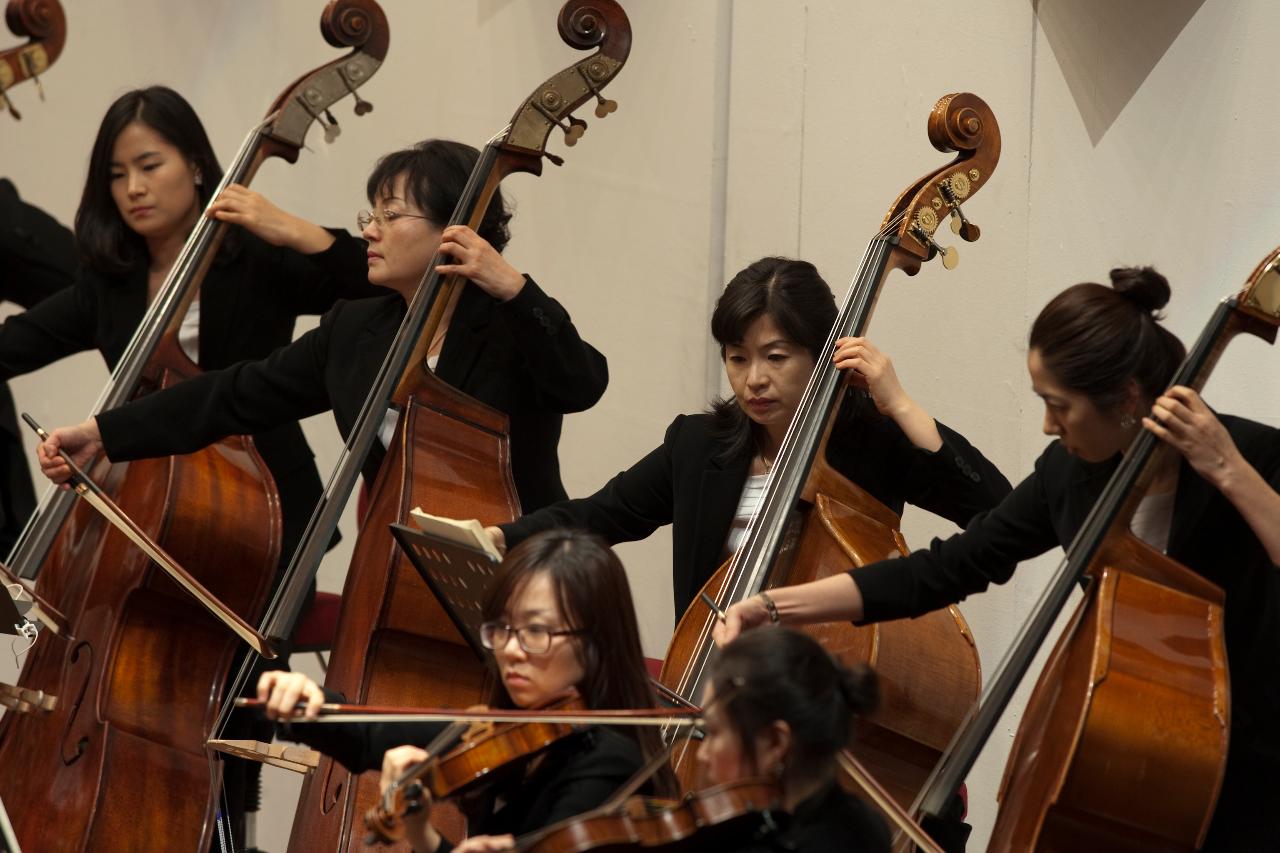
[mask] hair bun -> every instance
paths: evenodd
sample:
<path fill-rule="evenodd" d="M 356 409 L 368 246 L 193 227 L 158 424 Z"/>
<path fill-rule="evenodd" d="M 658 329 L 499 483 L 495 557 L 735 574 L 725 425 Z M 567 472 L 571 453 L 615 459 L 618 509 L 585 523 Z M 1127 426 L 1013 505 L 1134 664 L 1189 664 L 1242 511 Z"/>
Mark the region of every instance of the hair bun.
<path fill-rule="evenodd" d="M 1171 290 L 1167 279 L 1151 267 L 1141 267 L 1119 268 L 1111 270 L 1110 277 L 1113 289 L 1145 312 L 1156 312 L 1167 304 L 1171 294 Z"/>
<path fill-rule="evenodd" d="M 864 664 L 858 664 L 851 667 L 840 666 L 839 680 L 840 690 L 845 702 L 853 713 L 860 715 L 868 713 L 878 706 L 880 698 L 878 678 L 874 670 Z"/>

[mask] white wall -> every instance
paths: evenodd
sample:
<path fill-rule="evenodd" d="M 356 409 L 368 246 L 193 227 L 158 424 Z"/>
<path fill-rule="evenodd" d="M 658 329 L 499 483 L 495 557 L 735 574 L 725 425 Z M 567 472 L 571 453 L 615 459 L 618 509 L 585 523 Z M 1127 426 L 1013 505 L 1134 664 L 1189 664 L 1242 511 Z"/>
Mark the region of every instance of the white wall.
<path fill-rule="evenodd" d="M 583 110 L 591 129 L 573 150 L 551 142 L 568 162 L 536 179 L 518 175 L 505 187 L 518 205 L 510 257 L 565 303 L 581 329 L 610 358 L 611 388 L 596 409 L 567 419 L 561 459 L 569 492 L 585 494 L 655 445 L 673 414 L 698 409 L 720 388 L 718 359 L 705 331 L 712 299 L 729 275 L 760 255 L 781 253 L 813 259 L 841 296 L 888 205 L 907 184 L 946 161 L 927 142 L 924 122 L 935 99 L 951 91 L 975 91 L 991 104 L 1003 131 L 1003 157 L 990 185 L 965 207 L 984 232 L 976 244 L 962 244 L 959 270 L 929 264 L 918 277 L 890 276 L 871 330 L 913 395 L 938 417 L 970 437 L 1016 482 L 1046 444 L 1023 364 L 1028 322 L 1051 295 L 1076 280 L 1100 280 L 1113 265 L 1154 262 L 1175 284 L 1168 324 L 1187 341 L 1196 335 L 1214 301 L 1232 290 L 1274 242 L 1272 141 L 1277 130 L 1270 49 L 1280 10 L 1267 0 L 1070 0 L 1001 0 L 985 4 L 801 2 L 647 0 L 627 3 L 635 34 L 631 61 L 607 91 L 621 109 L 604 121 Z M 44 80 L 49 102 L 40 105 L 30 85 L 14 90 L 24 122 L 0 115 L 0 172 L 14 178 L 24 195 L 69 223 L 78 198 L 89 145 L 105 105 L 127 88 L 163 81 L 184 93 L 200 112 L 224 162 L 285 83 L 335 54 L 316 33 L 317 1 L 261 3 L 64 0 L 71 29 L 65 54 Z M 324 223 L 346 224 L 364 203 L 363 179 L 377 155 L 431 135 L 482 143 L 542 78 L 578 57 L 554 35 L 555 0 L 480 0 L 470 3 L 385 0 L 393 34 L 387 63 L 361 92 L 377 109 L 356 121 L 347 101 L 336 109 L 344 135 L 330 147 L 314 131 L 298 165 L 267 164 L 254 186 L 289 208 Z M 1275 353 L 1252 339 L 1232 345 L 1206 394 L 1222 410 L 1280 422 L 1280 379 L 1266 366 Z M 19 404 L 48 424 L 79 420 L 106 378 L 97 355 L 84 355 L 12 383 Z M 1049 555 L 1025 566 L 1013 583 L 962 604 L 990 674 L 1057 559 Z M 650 654 L 661 655 L 670 629 L 669 538 L 624 547 Z M 976 850 L 989 830 L 1003 757 L 1017 721 L 1009 718 L 969 779 Z M 290 780 L 270 770 L 271 795 L 259 837 L 268 849 L 283 849 L 291 815 Z M 950 529 L 947 523 L 908 510 L 904 532 L 917 547 Z M 339 444 L 327 415 L 305 425 L 325 470 Z M 339 589 L 346 556 L 336 555 L 323 568 L 322 584 Z"/>

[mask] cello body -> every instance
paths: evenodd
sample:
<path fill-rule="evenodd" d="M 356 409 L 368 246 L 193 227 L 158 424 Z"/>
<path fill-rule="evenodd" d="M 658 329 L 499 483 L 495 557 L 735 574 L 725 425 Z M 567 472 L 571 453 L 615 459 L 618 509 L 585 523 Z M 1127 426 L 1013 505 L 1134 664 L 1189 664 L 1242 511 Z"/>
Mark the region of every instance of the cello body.
<path fill-rule="evenodd" d="M 1023 714 L 1000 789 L 1000 808 L 988 851 L 1107 849 L 1141 851 L 1193 851 L 1206 834 L 1225 770 L 1230 710 L 1222 593 L 1218 587 L 1126 533 L 1113 538 L 1095 561 L 1096 573 L 1086 595 L 1055 646 Z"/>
<path fill-rule="evenodd" d="M 408 521 L 409 511 L 417 506 L 432 514 L 480 519 L 486 525 L 506 522 L 519 515 L 519 504 L 510 472 L 506 417 L 423 371 L 408 399 L 370 496 L 369 511 L 359 533 L 343 592 L 343 604 L 324 685 L 361 704 L 463 708 L 483 701 L 487 686 L 485 662 L 478 660 L 391 536 L 390 523 Z M 324 755 L 316 771 L 305 780 L 288 849 L 298 851 L 363 849 L 363 815 L 376 804 L 379 792 L 379 771 L 355 775 Z"/>
<path fill-rule="evenodd" d="M 6 714 L 0 722 L 0 761 L 24 771 L 0 776 L 0 796 L 9 810 L 19 842 L 36 849 L 56 851 L 145 850 L 163 838 L 176 849 L 200 849 L 210 841 L 220 776 L 203 746 L 213 727 L 240 641 L 151 563 L 150 559 L 83 501 L 74 507 L 39 576 L 36 590 L 67 617 L 69 630 L 59 635 L 44 634 L 27 657 L 18 684 L 58 696 L 58 704 L 50 713 Z M 256 619 L 266 605 L 282 543 L 279 500 L 272 477 L 248 437 L 237 435 L 190 455 L 95 466 L 93 474 L 128 514 L 215 595 L 239 613 Z M 195 369 L 171 337 L 157 349 L 152 379 L 159 388 L 182 379 Z"/>

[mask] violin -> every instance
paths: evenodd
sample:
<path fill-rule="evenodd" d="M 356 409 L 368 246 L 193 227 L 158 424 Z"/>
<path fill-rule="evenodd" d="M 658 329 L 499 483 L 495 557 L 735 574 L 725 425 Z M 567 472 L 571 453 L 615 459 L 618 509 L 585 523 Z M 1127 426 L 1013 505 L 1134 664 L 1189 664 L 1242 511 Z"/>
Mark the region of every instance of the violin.
<path fill-rule="evenodd" d="M 517 839 L 515 849 L 529 853 L 578 853 L 623 847 L 657 851 L 696 850 L 733 850 L 761 840 L 765 836 L 786 826 L 787 815 L 782 806 L 782 793 L 776 782 L 762 778 L 750 778 L 687 793 L 678 803 L 637 796 L 629 797 L 621 804 L 609 803 L 599 809 L 579 815 Z"/>
<path fill-rule="evenodd" d="M 915 807 L 918 813 L 937 816 L 969 771 L 1074 591 L 1089 577 L 1086 593 L 1050 655 L 1023 712 L 998 795 L 1000 804 L 989 850 L 1137 849 L 1190 850 L 1199 849 L 1208 831 L 1225 770 L 1231 711 L 1224 629 L 1224 590 L 1142 541 L 1131 530 L 1132 517 L 1159 469 L 1176 451 L 1143 428 L 1125 452 L 983 696 L 981 704 L 959 733 Z M 1274 344 L 1280 327 L 1280 250 L 1275 248 L 1252 272 L 1242 290 L 1221 302 L 1169 383 L 1201 390 L 1231 338 L 1248 333 Z M 1160 725 L 1152 725 L 1149 713 L 1159 707 Z"/>
<path fill-rule="evenodd" d="M 827 448 L 846 394 L 847 382 L 828 357 L 820 357 L 782 442 L 759 505 L 740 550 L 710 578 L 679 621 L 664 660 L 660 681 L 689 699 L 703 691 L 714 646 L 711 635 L 717 612 L 768 588 L 808 582 L 907 551 L 897 514 L 835 469 L 827 460 Z M 859 722 L 858 747 L 871 773 L 883 782 L 901 803 L 911 803 L 979 693 L 980 669 L 974 640 L 960 611 L 953 606 L 916 619 L 862 627 L 840 622 L 803 629 L 846 663 L 869 663 L 877 670 L 884 694 L 880 709 Z M 988 184 L 1000 156 L 1000 129 L 988 104 L 970 92 L 946 95 L 936 103 L 928 119 L 928 137 L 937 150 L 957 152 L 954 160 L 910 184 L 894 201 L 870 244 L 822 352 L 829 355 L 840 337 L 865 335 L 886 276 L 895 268 L 912 276 L 937 255 L 948 270 L 956 265 L 956 249 L 939 245 L 940 224 L 950 214 L 954 231 L 967 241 L 977 240 L 979 232 L 960 207 Z M 685 780 L 691 776 L 693 745 L 676 755 L 677 773 Z"/>
<path fill-rule="evenodd" d="M 538 754 L 559 740 L 580 730 L 581 726 L 575 723 L 538 721 L 505 723 L 452 723 L 426 748 L 431 757 L 406 769 L 380 796 L 376 805 L 364 814 L 367 831 L 366 844 L 389 844 L 404 839 L 403 817 L 409 812 L 416 793 L 427 790 L 436 801 L 472 790 L 480 781 L 491 781 L 503 770 Z M 578 712 L 586 710 L 584 703 L 575 695 L 548 706 L 548 710 Z"/>
<path fill-rule="evenodd" d="M 39 78 L 60 56 L 65 42 L 67 29 L 65 14 L 58 0 L 9 0 L 5 9 L 5 18 L 9 29 L 17 35 L 31 37 L 26 44 L 0 51 L 0 112 L 7 106 L 14 120 L 21 120 L 21 115 L 6 92 L 13 86 L 30 78 L 35 83 L 40 99 L 45 100 Z"/>

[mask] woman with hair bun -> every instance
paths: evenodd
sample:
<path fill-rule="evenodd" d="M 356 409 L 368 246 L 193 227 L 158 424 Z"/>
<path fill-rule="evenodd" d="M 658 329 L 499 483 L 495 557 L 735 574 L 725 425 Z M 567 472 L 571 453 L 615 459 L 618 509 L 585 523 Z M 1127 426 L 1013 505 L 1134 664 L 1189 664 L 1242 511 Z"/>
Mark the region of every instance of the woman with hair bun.
<path fill-rule="evenodd" d="M 1041 455 L 1033 471 L 998 507 L 974 520 L 965 531 L 904 558 L 888 560 L 810 584 L 770 591 L 777 616 L 785 624 L 849 619 L 865 623 L 917 616 L 1008 580 L 1017 563 L 1071 542 L 1138 431 L 1145 428 L 1175 448 L 1134 514 L 1132 529 L 1139 538 L 1221 587 L 1225 593 L 1225 641 L 1231 677 L 1231 731 L 1226 773 L 1204 850 L 1273 850 L 1280 834 L 1280 686 L 1274 670 L 1280 657 L 1280 429 L 1212 411 L 1192 388 L 1167 385 L 1185 355 L 1181 342 L 1158 322 L 1171 293 L 1167 280 L 1149 267 L 1112 270 L 1110 286 L 1080 283 L 1060 293 L 1043 309 L 1030 330 L 1028 361 L 1032 387 L 1045 403 L 1044 433 L 1057 438 Z M 765 602 L 755 597 L 732 607 L 716 638 L 727 643 L 743 629 L 767 623 L 773 616 Z"/>
<path fill-rule="evenodd" d="M 738 849 L 781 850 L 812 853 L 824 851 L 889 851 L 891 838 L 883 819 L 861 800 L 845 792 L 837 781 L 837 753 L 848 744 L 856 717 L 872 710 L 879 700 L 875 674 L 864 665 L 849 669 L 829 655 L 816 640 L 797 631 L 785 629 L 744 635 L 720 650 L 703 701 L 706 734 L 696 757 L 708 785 L 719 785 L 761 776 L 776 778 L 782 792 L 782 806 L 789 815 L 782 832 L 764 835 L 758 846 Z"/>

